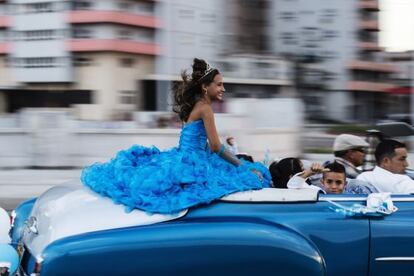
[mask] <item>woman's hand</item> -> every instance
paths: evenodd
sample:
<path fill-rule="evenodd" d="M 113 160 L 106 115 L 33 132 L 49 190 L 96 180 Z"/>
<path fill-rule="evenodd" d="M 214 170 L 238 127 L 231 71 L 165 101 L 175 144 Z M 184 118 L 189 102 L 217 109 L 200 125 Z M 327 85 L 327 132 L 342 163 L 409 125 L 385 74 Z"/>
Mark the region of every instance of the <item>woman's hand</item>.
<path fill-rule="evenodd" d="M 258 177 L 261 182 L 265 179 L 264 178 L 262 174 L 262 173 L 255 169 L 251 169 L 251 173 L 252 172 Z"/>

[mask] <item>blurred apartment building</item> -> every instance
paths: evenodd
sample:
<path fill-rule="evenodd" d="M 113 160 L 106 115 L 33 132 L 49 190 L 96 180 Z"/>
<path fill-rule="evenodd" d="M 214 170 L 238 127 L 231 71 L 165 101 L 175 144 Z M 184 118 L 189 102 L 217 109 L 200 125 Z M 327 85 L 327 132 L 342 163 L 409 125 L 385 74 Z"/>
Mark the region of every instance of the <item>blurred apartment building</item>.
<path fill-rule="evenodd" d="M 239 44 L 235 49 L 246 49 L 226 52 L 230 45 L 226 40 L 234 31 L 228 24 L 228 13 L 235 13 L 232 18 L 237 18 L 238 10 L 226 10 L 227 1 L 143 0 L 74 0 L 70 1 L 56 0 L 0 0 L 0 112 L 13 112 L 24 107 L 75 107 L 78 117 L 86 119 L 119 119 L 135 110 L 171 110 L 169 93 L 172 81 L 178 80 L 181 69 L 190 67 L 193 57 L 201 57 L 224 70 L 228 91 L 232 91 L 231 96 L 264 97 L 280 94 L 293 93 L 288 61 L 256 51 L 255 48 L 243 47 Z"/>
<path fill-rule="evenodd" d="M 54 107 L 74 107 L 80 117 L 87 119 L 115 119 L 136 110 L 166 111 L 171 109 L 169 92 L 172 82 L 179 79 L 179 74 L 183 68 L 189 69 L 193 57 L 201 57 L 220 68 L 224 75 L 228 97 L 269 97 L 300 96 L 304 100 L 309 118 L 343 121 L 370 122 L 382 117 L 396 98 L 389 75 L 396 73 L 396 67 L 384 62 L 384 52 L 378 45 L 379 24 L 378 20 L 379 0 L 210 0 L 152 0 L 68 0 L 0 0 L 0 111 L 13 112 L 25 106 Z"/>
<path fill-rule="evenodd" d="M 323 118 L 344 121 L 371 122 L 383 117 L 388 111 L 389 105 L 394 99 L 394 95 L 389 93 L 393 85 L 390 78 L 391 74 L 396 72 L 396 68 L 383 60 L 384 52 L 378 45 L 379 23 L 379 0 L 337 0 L 333 1 L 317 0 L 275 0 L 269 2 L 270 31 L 272 44 L 271 48 L 275 50 L 277 54 L 290 56 L 296 63 L 298 89 L 306 104 L 308 116 L 316 118 Z"/>
<path fill-rule="evenodd" d="M 278 56 L 266 50 L 263 43 L 267 43 L 264 38 L 258 38 L 265 34 L 263 28 L 267 19 L 261 17 L 266 7 L 262 3 L 268 2 L 261 0 L 250 1 L 228 0 L 196 0 L 192 1 L 184 0 L 164 0 L 158 2 L 159 11 L 158 15 L 163 21 L 163 27 L 158 33 L 158 40 L 164 54 L 157 56 L 156 65 L 156 75 L 150 76 L 143 82 L 147 92 L 155 97 L 152 105 L 146 106 L 146 110 L 169 110 L 169 88 L 172 80 L 177 80 L 180 72 L 184 69 L 191 70 L 190 66 L 193 58 L 197 57 L 205 59 L 214 66 L 218 67 L 224 76 L 226 91 L 226 99 L 239 97 L 256 98 L 288 96 L 295 96 L 291 73 L 292 63 L 286 59 Z M 218 111 L 227 109 L 223 106 L 219 106 Z M 148 99 L 143 103 L 152 103 Z M 155 94 L 150 91 L 157 91 Z"/>
<path fill-rule="evenodd" d="M 160 52 L 160 47 L 155 40 L 156 32 L 160 27 L 160 21 L 155 15 L 156 1 L 131 1 L 99 0 L 75 1 L 49 0 L 38 1 L 28 0 L 0 1 L 0 111 L 13 112 L 24 107 L 75 107 L 80 116 L 90 119 L 106 119 L 120 116 L 136 108 L 135 98 L 138 89 L 137 79 L 154 71 L 154 59 Z"/>
<path fill-rule="evenodd" d="M 195 53 L 193 47 L 201 50 L 200 56 L 206 56 L 221 68 L 224 74 L 230 97 L 263 97 L 300 96 L 305 102 L 307 118 L 346 122 L 372 122 L 382 118 L 393 109 L 396 103 L 401 103 L 401 96 L 389 92 L 396 86 L 392 76 L 398 72 L 397 67 L 384 60 L 385 52 L 379 45 L 379 13 L 380 9 L 378 0 L 338 0 L 334 1 L 318 0 L 229 0 L 213 2 L 207 1 L 211 7 L 215 7 L 210 16 L 211 20 L 210 25 L 196 18 L 209 18 L 205 14 L 206 7 L 179 1 L 177 7 L 173 4 L 168 14 L 182 14 L 171 19 L 178 24 L 166 24 L 173 43 L 162 43 L 169 46 L 171 57 L 167 63 L 161 62 L 163 68 L 171 68 L 170 73 L 179 71 L 184 65 L 181 61 L 188 60 L 188 53 Z M 203 37 L 211 38 L 210 42 L 199 43 Z M 177 39 L 183 32 L 187 34 L 186 38 Z M 190 25 L 194 26 L 191 32 L 187 29 Z M 184 40 L 189 46 L 183 45 Z M 208 45 L 208 50 L 202 47 Z"/>

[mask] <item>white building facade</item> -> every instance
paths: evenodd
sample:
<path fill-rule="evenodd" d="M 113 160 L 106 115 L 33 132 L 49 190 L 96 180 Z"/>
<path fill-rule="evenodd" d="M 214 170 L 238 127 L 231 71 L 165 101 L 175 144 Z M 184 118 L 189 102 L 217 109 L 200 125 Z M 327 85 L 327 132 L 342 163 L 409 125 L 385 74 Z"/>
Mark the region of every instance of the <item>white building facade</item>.
<path fill-rule="evenodd" d="M 388 91 L 392 86 L 389 77 L 390 73 L 395 72 L 395 67 L 384 62 L 381 53 L 382 49 L 378 45 L 378 34 L 379 30 L 378 13 L 380 9 L 378 0 L 338 0 L 334 1 L 314 0 L 276 0 L 269 2 L 270 6 L 268 15 L 271 20 L 269 32 L 271 37 L 272 48 L 277 54 L 293 56 L 310 76 L 301 80 L 303 86 L 301 93 L 311 113 L 321 114 L 326 118 L 341 121 L 369 121 L 377 119 L 381 116 L 388 102 Z M 312 89 L 316 85 L 317 89 Z"/>

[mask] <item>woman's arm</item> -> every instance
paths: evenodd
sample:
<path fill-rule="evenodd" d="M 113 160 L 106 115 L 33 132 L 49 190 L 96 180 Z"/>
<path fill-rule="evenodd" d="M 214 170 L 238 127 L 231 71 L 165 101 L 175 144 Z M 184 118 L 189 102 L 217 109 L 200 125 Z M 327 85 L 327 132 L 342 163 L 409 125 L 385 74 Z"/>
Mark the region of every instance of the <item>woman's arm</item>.
<path fill-rule="evenodd" d="M 212 109 L 210 105 L 203 105 L 201 108 L 201 115 L 206 131 L 207 136 L 211 150 L 219 154 L 223 159 L 232 164 L 237 166 L 241 164 L 241 161 L 233 154 L 221 144 L 217 130 L 215 125 L 214 114 Z"/>

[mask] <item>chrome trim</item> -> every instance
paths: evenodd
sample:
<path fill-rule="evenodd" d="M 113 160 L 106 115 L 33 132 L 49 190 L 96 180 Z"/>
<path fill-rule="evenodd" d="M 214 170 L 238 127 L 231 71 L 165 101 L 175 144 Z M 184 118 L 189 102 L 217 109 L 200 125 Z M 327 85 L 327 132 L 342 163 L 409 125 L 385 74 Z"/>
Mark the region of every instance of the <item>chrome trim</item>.
<path fill-rule="evenodd" d="M 356 201 L 366 201 L 367 197 L 366 196 L 360 197 L 362 196 L 354 197 L 340 197 L 342 196 L 334 197 L 326 197 L 320 196 L 319 199 L 319 201 L 351 201 L 349 202 Z M 414 196 L 409 196 L 411 197 L 391 197 L 392 201 L 395 202 L 414 202 Z"/>
<path fill-rule="evenodd" d="M 390 262 L 398 262 L 402 261 L 407 262 L 414 262 L 414 257 L 379 257 L 375 259 L 375 261 Z"/>
<path fill-rule="evenodd" d="M 339 197 L 341 196 L 335 197 L 325 197 L 325 198 L 320 196 L 319 199 L 319 201 L 366 201 L 366 198 L 368 197 Z"/>
<path fill-rule="evenodd" d="M 392 201 L 395 202 L 409 202 L 413 201 L 414 203 L 414 196 L 408 197 L 399 198 L 395 198 L 391 196 Z"/>

